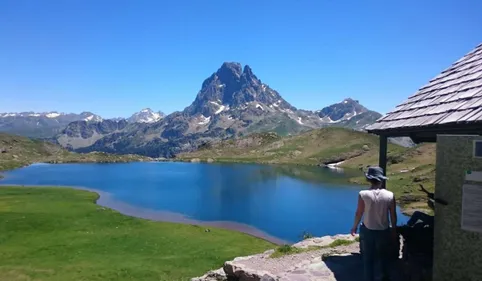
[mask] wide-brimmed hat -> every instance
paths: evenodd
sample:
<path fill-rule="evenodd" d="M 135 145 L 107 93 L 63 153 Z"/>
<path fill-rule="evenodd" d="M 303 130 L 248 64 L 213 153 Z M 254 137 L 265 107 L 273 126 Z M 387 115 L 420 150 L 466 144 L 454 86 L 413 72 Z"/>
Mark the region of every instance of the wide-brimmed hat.
<path fill-rule="evenodd" d="M 380 167 L 369 167 L 367 172 L 365 174 L 366 178 L 370 180 L 376 180 L 381 182 L 388 179 L 385 175 L 384 177 L 383 169 Z"/>

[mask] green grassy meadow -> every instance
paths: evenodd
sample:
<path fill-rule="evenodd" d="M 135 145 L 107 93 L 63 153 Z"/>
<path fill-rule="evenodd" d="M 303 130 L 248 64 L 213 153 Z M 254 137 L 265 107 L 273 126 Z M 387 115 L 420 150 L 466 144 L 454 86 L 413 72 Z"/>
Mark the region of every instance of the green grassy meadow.
<path fill-rule="evenodd" d="M 97 193 L 65 188 L 48 188 L 0 187 L 0 281 L 106 281 L 141 280 L 145 281 L 164 280 L 168 281 L 189 280 L 193 277 L 202 275 L 208 270 L 221 267 L 225 261 L 239 256 L 262 252 L 275 246 L 268 242 L 237 232 L 213 228 L 207 233 L 203 227 L 163 222 L 150 221 L 123 215 L 113 210 L 96 205 L 95 202 L 98 197 Z"/>

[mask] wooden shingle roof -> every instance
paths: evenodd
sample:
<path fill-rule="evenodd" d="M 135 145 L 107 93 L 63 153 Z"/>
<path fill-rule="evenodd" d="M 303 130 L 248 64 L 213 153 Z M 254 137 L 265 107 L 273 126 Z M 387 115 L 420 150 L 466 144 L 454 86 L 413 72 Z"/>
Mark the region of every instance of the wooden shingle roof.
<path fill-rule="evenodd" d="M 474 49 L 442 72 L 396 108 L 365 129 L 372 133 L 390 135 L 410 135 L 418 131 L 433 131 L 434 134 L 442 132 L 449 127 L 452 129 L 456 128 L 463 132 L 463 127 L 470 126 L 482 129 L 482 43 Z"/>

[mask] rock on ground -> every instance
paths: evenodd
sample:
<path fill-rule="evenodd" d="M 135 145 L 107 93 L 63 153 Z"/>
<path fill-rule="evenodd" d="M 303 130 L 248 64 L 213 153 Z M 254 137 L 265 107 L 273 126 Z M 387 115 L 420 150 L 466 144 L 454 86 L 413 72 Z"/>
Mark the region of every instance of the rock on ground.
<path fill-rule="evenodd" d="M 210 271 L 204 275 L 200 277 L 192 278 L 191 281 L 223 281 L 228 280 L 228 278 L 226 274 L 222 268 L 216 270 Z"/>

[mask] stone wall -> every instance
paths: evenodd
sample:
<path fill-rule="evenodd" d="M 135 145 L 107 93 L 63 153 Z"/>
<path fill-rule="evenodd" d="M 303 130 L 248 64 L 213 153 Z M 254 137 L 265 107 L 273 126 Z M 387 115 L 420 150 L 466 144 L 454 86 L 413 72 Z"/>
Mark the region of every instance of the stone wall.
<path fill-rule="evenodd" d="M 482 159 L 476 159 L 472 158 L 474 140 L 482 140 L 482 137 L 468 136 L 439 136 L 437 140 L 436 183 L 435 197 L 447 200 L 449 205 L 445 206 L 439 204 L 435 206 L 434 266 L 433 281 L 452 281 L 456 280 L 473 281 L 482 281 L 482 234 L 461 229 L 462 188 L 467 170 L 477 170 L 482 171 Z"/>

